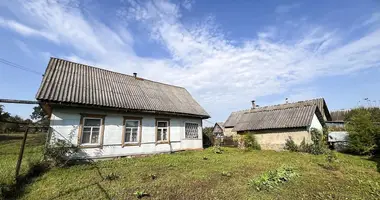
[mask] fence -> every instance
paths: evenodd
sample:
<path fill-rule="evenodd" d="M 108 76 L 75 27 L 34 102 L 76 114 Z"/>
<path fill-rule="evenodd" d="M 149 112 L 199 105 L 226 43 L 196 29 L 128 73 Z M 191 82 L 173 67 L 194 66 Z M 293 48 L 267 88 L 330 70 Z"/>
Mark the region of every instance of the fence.
<path fill-rule="evenodd" d="M 43 170 L 40 165 L 44 155 L 46 141 L 48 130 L 48 126 L 37 126 L 25 123 L 0 120 L 0 126 L 11 124 L 15 124 L 20 128 L 15 132 L 0 133 L 0 199 L 3 197 L 9 197 L 11 193 L 13 193 L 20 189 L 25 182 L 29 180 L 37 174 L 42 172 Z"/>

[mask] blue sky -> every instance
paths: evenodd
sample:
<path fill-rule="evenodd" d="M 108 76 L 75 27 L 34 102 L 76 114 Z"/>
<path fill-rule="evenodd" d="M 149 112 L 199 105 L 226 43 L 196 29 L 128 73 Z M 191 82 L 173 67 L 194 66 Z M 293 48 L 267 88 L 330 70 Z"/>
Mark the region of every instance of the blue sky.
<path fill-rule="evenodd" d="M 136 72 L 142 77 L 185 87 L 212 116 L 211 122 L 224 121 L 232 111 L 249 108 L 251 99 L 255 99 L 260 106 L 283 103 L 286 96 L 291 101 L 295 101 L 319 97 L 325 97 L 330 110 L 351 108 L 363 103 L 363 98 L 368 98 L 380 106 L 380 80 L 380 2 L 373 0 L 353 1 L 186 1 L 142 1 L 124 0 L 120 1 L 72 0 L 51 1 L 41 0 L 0 1 L 0 57 L 42 73 L 45 69 L 50 56 L 63 58 L 128 74 Z M 20 70 L 0 63 L 0 98 L 25 99 L 33 100 L 43 76 Z M 28 118 L 32 110 L 32 106 L 6 104 L 6 111 Z"/>

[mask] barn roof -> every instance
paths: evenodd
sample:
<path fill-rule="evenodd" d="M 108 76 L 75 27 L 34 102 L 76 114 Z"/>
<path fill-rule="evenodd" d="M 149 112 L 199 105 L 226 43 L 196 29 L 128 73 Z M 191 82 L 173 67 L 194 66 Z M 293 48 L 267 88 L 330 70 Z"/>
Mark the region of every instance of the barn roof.
<path fill-rule="evenodd" d="M 312 105 L 316 105 L 323 116 L 325 115 L 328 121 L 331 120 L 330 112 L 329 111 L 326 103 L 324 99 L 322 98 L 318 98 L 316 99 L 315 99 L 300 101 L 292 103 L 288 103 L 275 105 L 266 106 L 262 107 L 258 107 L 254 109 L 250 109 L 233 112 L 230 115 L 226 121 L 224 125 L 226 127 L 234 127 L 238 122 L 244 113 L 249 112 L 258 112 L 265 111 L 278 110 L 290 108 L 295 107 L 305 106 Z"/>
<path fill-rule="evenodd" d="M 40 87 L 36 96 L 36 100 L 53 103 L 95 106 L 109 108 L 116 108 L 122 110 L 145 112 L 176 114 L 182 114 L 204 118 L 210 118 L 209 114 L 200 106 L 185 88 L 157 82 L 102 69 L 57 58 L 51 58 L 48 65 Z"/>
<path fill-rule="evenodd" d="M 269 109 L 254 110 L 243 113 L 240 118 L 236 125 L 234 126 L 233 131 L 242 131 L 261 130 L 270 129 L 293 128 L 306 127 L 311 125 L 312 120 L 315 113 L 320 121 L 324 121 L 317 105 L 301 105 L 297 107 L 293 107 L 269 110 Z"/>

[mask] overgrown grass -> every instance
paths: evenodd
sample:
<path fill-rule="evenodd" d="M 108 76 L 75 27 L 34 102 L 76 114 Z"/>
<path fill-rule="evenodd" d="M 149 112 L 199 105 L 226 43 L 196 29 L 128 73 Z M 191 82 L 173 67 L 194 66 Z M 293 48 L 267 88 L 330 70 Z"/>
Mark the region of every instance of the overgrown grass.
<path fill-rule="evenodd" d="M 4 194 L 1 192 L 11 192 L 16 183 L 15 176 L 15 169 L 17 161 L 21 143 L 23 137 L 23 133 L 13 133 L 9 134 L 0 134 L 0 200 Z M 28 134 L 28 136 L 24 152 L 23 160 L 20 171 L 20 177 L 26 177 L 30 175 L 28 173 L 35 172 L 39 170 L 37 164 L 41 159 L 43 155 L 43 145 L 45 141 L 45 135 L 41 133 Z"/>
<path fill-rule="evenodd" d="M 365 157 L 337 154 L 339 161 L 339 170 L 326 170 L 318 164 L 326 161 L 326 155 L 313 155 L 301 153 L 265 151 L 253 151 L 247 152 L 232 148 L 223 148 L 223 154 L 215 154 L 212 148 L 202 151 L 191 151 L 172 154 L 155 155 L 151 157 L 137 158 L 126 158 L 97 162 L 93 164 L 78 165 L 66 168 L 55 168 L 43 174 L 26 187 L 24 193 L 20 195 L 20 199 L 136 199 L 137 194 L 143 192 L 150 194 L 141 198 L 144 199 L 290 199 L 380 199 L 380 175 L 376 170 L 376 163 L 369 160 Z M 247 184 L 251 180 L 269 171 L 275 170 L 284 165 L 294 167 L 300 176 L 293 179 L 275 190 L 270 190 L 257 191 Z M 14 166 L 12 162 L 9 172 L 13 176 Z M 4 152 L 2 146 L 7 144 L 2 143 L 0 149 Z"/>

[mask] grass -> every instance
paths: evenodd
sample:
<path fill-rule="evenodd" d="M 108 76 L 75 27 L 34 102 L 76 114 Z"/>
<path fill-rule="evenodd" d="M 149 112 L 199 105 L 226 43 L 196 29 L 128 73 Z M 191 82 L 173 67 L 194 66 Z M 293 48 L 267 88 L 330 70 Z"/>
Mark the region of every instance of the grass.
<path fill-rule="evenodd" d="M 15 169 L 18 157 L 23 136 L 23 133 L 13 133 L 9 134 L 0 134 L 0 184 L 4 184 L 9 185 L 15 183 Z M 20 175 L 25 175 L 29 169 L 30 165 L 42 159 L 43 153 L 43 145 L 45 141 L 45 135 L 40 133 L 28 134 L 24 152 L 23 161 L 21 166 Z"/>
<path fill-rule="evenodd" d="M 38 177 L 28 185 L 18 198 L 23 199 L 137 199 L 136 194 L 144 192 L 148 194 L 141 199 L 380 199 L 380 175 L 376 169 L 376 162 L 369 160 L 365 157 L 337 154 L 339 170 L 327 170 L 319 165 L 327 161 L 324 155 L 317 156 L 300 153 L 265 151 L 257 151 L 245 152 L 232 148 L 223 148 L 223 154 L 217 154 L 210 148 L 203 151 L 191 151 L 172 154 L 165 154 L 139 158 L 125 158 L 73 166 L 66 168 L 54 168 Z M 284 165 L 289 166 L 296 170 L 298 175 L 287 182 L 279 185 L 273 189 L 258 191 L 248 184 L 250 180 L 259 177 L 269 171 L 277 169 Z M 13 175 L 15 162 L 8 153 L 19 149 L 10 146 L 18 145 L 17 141 L 12 144 L 8 143 L 0 143 L 0 148 L 2 153 L 0 158 L 1 166 L 7 168 L 7 172 Z M 40 151 L 38 146 L 31 147 L 26 155 L 32 155 Z M 12 162 L 9 166 L 3 161 L 3 157 Z"/>

